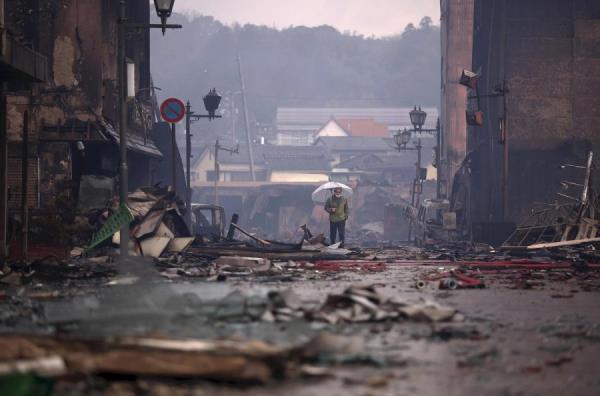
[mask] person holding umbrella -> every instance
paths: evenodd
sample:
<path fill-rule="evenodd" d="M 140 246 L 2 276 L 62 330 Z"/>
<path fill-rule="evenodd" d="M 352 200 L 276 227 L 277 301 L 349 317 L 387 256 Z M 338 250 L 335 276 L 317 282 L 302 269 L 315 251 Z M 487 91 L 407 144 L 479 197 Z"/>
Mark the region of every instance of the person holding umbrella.
<path fill-rule="evenodd" d="M 345 227 L 349 212 L 348 199 L 352 197 L 353 193 L 352 188 L 342 183 L 331 181 L 323 184 L 313 191 L 312 196 L 313 203 L 321 204 L 325 204 L 324 209 L 329 214 L 330 226 L 330 234 L 331 244 L 335 244 L 336 236 L 339 234 L 340 246 L 343 247 L 345 240 Z"/>
<path fill-rule="evenodd" d="M 333 193 L 327 200 L 325 204 L 325 211 L 329 213 L 330 227 L 330 244 L 334 244 L 336 239 L 336 235 L 339 234 L 340 247 L 344 247 L 345 237 L 345 226 L 349 213 L 349 208 L 347 199 L 343 195 L 341 186 L 333 189 Z"/>

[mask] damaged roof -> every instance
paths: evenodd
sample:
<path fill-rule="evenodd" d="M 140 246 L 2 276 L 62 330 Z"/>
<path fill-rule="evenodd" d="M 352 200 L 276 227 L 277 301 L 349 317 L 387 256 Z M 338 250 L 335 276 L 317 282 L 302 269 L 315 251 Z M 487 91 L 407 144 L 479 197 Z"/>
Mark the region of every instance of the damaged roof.
<path fill-rule="evenodd" d="M 163 156 L 150 135 L 144 137 L 134 133 L 127 133 L 127 146 L 130 150 L 160 158 Z M 107 119 L 101 119 L 100 123 L 102 127 L 102 132 L 106 135 L 118 145 L 120 142 L 119 133 Z"/>

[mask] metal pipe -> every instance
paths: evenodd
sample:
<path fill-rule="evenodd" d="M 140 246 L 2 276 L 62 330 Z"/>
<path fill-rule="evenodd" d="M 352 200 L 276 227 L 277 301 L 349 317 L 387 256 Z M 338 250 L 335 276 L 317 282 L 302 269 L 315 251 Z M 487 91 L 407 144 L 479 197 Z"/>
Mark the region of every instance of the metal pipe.
<path fill-rule="evenodd" d="M 588 194 L 589 188 L 591 181 L 590 179 L 591 175 L 591 171 L 593 163 L 593 153 L 591 150 L 588 154 L 588 157 L 586 167 L 586 173 L 585 178 L 584 185 L 581 196 L 581 203 L 586 204 L 588 200 Z"/>
<path fill-rule="evenodd" d="M 127 124 L 126 93 L 127 81 L 125 59 L 125 48 L 126 42 L 125 31 L 127 4 L 127 0 L 120 0 L 120 12 L 118 24 L 118 55 L 117 59 L 118 79 L 119 86 L 118 93 L 118 102 L 120 121 L 119 125 L 120 163 L 120 205 L 127 205 L 128 187 L 127 141 Z M 120 253 L 121 257 L 127 257 L 129 253 L 129 224 L 124 224 L 120 230 Z"/>

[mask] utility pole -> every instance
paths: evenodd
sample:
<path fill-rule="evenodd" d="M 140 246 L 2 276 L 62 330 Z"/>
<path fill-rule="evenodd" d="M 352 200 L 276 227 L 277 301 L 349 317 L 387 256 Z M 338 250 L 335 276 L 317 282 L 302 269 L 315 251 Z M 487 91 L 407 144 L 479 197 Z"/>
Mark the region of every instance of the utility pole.
<path fill-rule="evenodd" d="M 218 184 L 220 177 L 220 166 L 218 160 L 218 155 L 220 147 L 218 139 L 217 139 L 215 143 L 214 154 L 214 172 L 215 176 L 214 189 L 214 205 L 218 205 L 219 204 L 218 193 Z"/>
<path fill-rule="evenodd" d="M 192 194 L 191 179 L 191 136 L 191 124 L 203 118 L 208 118 L 209 121 L 215 118 L 222 118 L 222 115 L 214 114 L 218 108 L 221 98 L 214 88 L 209 94 L 204 97 L 205 107 L 208 113 L 209 114 L 196 114 L 192 111 L 190 101 L 188 100 L 185 107 L 186 127 L 186 198 L 186 222 L 190 227 L 192 218 L 191 213 L 192 208 L 191 199 Z M 218 140 L 216 144 L 218 146 Z"/>
<path fill-rule="evenodd" d="M 215 143 L 214 154 L 214 171 L 215 175 L 214 192 L 214 204 L 219 205 L 218 185 L 220 178 L 220 166 L 218 160 L 218 154 L 220 150 L 228 152 L 231 154 L 237 154 L 239 151 L 239 144 L 235 149 L 231 148 L 224 147 L 220 145 L 217 139 Z"/>
<path fill-rule="evenodd" d="M 237 117 L 235 103 L 235 96 L 233 92 L 231 93 L 230 102 L 230 111 L 232 123 L 231 127 L 232 129 L 232 139 L 233 141 L 237 141 L 236 127 L 236 121 Z"/>
<path fill-rule="evenodd" d="M 252 140 L 250 135 L 250 131 L 248 115 L 246 95 L 245 84 L 242 70 L 241 59 L 239 54 L 237 58 L 238 64 L 238 68 L 241 87 L 241 91 L 245 124 L 246 134 L 248 149 L 250 170 L 253 183 L 256 180 L 254 166 L 254 160 L 253 153 Z"/>

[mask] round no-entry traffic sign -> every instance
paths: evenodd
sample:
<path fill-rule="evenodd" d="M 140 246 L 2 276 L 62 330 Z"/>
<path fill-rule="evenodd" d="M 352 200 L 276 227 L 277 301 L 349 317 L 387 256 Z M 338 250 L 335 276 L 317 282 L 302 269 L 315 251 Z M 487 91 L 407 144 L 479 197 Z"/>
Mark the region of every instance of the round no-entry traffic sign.
<path fill-rule="evenodd" d="M 161 103 L 160 110 L 161 116 L 163 120 L 169 123 L 176 123 L 183 119 L 185 115 L 185 104 L 180 99 L 174 98 L 168 98 Z"/>

